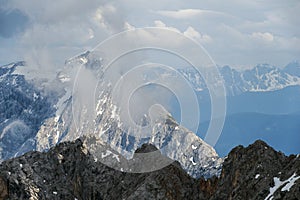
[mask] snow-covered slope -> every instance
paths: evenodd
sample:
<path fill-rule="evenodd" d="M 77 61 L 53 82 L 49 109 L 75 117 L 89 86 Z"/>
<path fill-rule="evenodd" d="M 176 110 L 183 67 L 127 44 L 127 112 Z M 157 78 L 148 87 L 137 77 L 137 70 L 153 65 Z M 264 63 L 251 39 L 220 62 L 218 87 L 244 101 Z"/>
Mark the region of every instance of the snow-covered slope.
<path fill-rule="evenodd" d="M 233 96 L 238 95 L 244 92 L 262 92 L 278 90 L 282 89 L 289 86 L 300 85 L 300 65 L 296 60 L 282 69 L 268 64 L 260 64 L 251 69 L 237 71 L 229 66 L 219 67 L 220 73 L 224 80 L 227 94 Z M 198 91 L 202 91 L 207 90 L 205 82 L 198 73 L 197 74 L 193 68 L 187 68 L 180 71 L 186 78 L 191 81 L 194 87 Z"/>
<path fill-rule="evenodd" d="M 35 136 L 43 121 L 47 118 L 54 115 L 55 110 L 52 106 L 52 102 L 42 90 L 38 90 L 32 82 L 25 80 L 24 76 L 15 73 L 15 69 L 24 67 L 25 63 L 23 62 L 18 62 L 16 63 L 12 63 L 8 65 L 0 67 L 0 160 L 7 159 L 12 157 L 21 155 L 26 152 L 35 149 Z M 55 97 L 51 99 L 55 101 Z"/>
<path fill-rule="evenodd" d="M 113 103 L 110 84 L 102 79 L 101 59 L 94 56 L 88 52 L 77 57 L 67 61 L 64 70 L 60 71 L 54 81 L 56 90 L 44 91 L 42 87 L 27 80 L 21 75 L 15 72 L 16 67 L 23 67 L 23 62 L 11 64 L 0 68 L 0 84 L 1 88 L 0 105 L 1 110 L 0 125 L 1 136 L 0 143 L 1 159 L 6 159 L 26 152 L 33 149 L 43 151 L 62 141 L 72 140 L 84 136 L 95 136 L 103 142 L 107 143 L 110 147 L 128 158 L 132 156 L 134 151 L 144 143 L 152 143 L 161 150 L 164 155 L 180 162 L 183 168 L 190 174 L 195 177 L 202 175 L 206 177 L 219 174 L 222 162 L 214 149 L 186 128 L 181 126 L 166 112 L 151 122 L 150 132 L 146 136 L 139 134 L 140 129 L 124 129 L 118 106 Z M 292 85 L 299 85 L 300 81 L 297 71 L 299 65 L 294 64 L 283 69 L 264 65 L 259 65 L 251 70 L 237 71 L 228 67 L 221 68 L 221 73 L 224 78 L 228 94 L 235 95 L 247 91 L 266 91 L 280 89 Z M 79 96 L 73 91 L 74 78 L 84 74 L 77 74 L 78 68 L 81 64 L 85 70 L 86 75 L 96 79 L 100 91 L 95 98 L 95 107 L 89 107 L 90 103 L 87 99 L 84 92 Z M 189 69 L 183 69 L 181 73 L 192 82 L 196 90 L 200 92 L 205 91 L 206 87 L 200 75 Z M 84 84 L 93 83 L 89 78 Z M 96 114 L 91 114 L 91 108 Z M 172 76 L 172 73 L 165 76 Z"/>
<path fill-rule="evenodd" d="M 66 92 L 66 96 L 62 96 L 63 100 L 59 100 L 59 111 L 55 117 L 47 119 L 40 129 L 36 136 L 37 146 L 37 150 L 43 150 L 48 149 L 55 144 L 62 141 L 73 140 L 81 136 L 94 136 L 110 145 L 110 147 L 117 151 L 128 158 L 132 157 L 135 150 L 145 143 L 152 143 L 162 151 L 162 153 L 172 159 L 179 161 L 185 170 L 191 175 L 195 177 L 203 176 L 208 177 L 219 174 L 221 168 L 222 160 L 217 154 L 214 149 L 193 133 L 187 129 L 179 125 L 167 112 L 159 115 L 155 120 L 151 122 L 151 132 L 147 136 L 139 134 L 139 129 L 124 128 L 119 109 L 112 101 L 111 89 L 109 84 L 100 78 L 98 83 L 101 90 L 96 100 L 95 115 L 91 120 L 91 114 L 88 108 L 89 104 L 81 104 L 80 96 Z M 93 58 L 92 55 L 87 53 L 67 62 L 66 68 L 72 68 L 82 64 L 85 69 L 92 71 L 96 69 L 93 74 L 101 74 L 101 69 L 101 61 Z M 63 71 L 58 76 L 63 83 L 70 78 Z M 79 113 L 77 113 L 79 107 L 81 108 Z"/>

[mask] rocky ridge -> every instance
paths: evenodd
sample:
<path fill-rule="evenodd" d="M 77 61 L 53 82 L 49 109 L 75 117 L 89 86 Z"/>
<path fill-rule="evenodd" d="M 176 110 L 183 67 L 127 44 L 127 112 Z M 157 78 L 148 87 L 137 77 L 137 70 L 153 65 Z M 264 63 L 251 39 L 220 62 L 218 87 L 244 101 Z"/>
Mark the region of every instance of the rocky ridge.
<path fill-rule="evenodd" d="M 87 150 L 84 143 L 79 139 L 74 142 L 64 142 L 44 153 L 34 151 L 17 158 L 5 161 L 0 166 L 0 199 L 123 199 L 244 199 L 300 199 L 300 157 L 294 155 L 288 156 L 276 151 L 262 141 L 257 141 L 253 144 L 246 147 L 239 146 L 233 149 L 225 160 L 223 166 L 221 176 L 208 179 L 201 178 L 195 179 L 189 176 L 176 161 L 164 168 L 153 172 L 137 174 L 123 172 L 108 167 L 95 159 Z M 135 152 L 142 153 L 157 150 L 153 145 L 145 144 Z M 113 153 L 103 159 L 115 160 Z"/>

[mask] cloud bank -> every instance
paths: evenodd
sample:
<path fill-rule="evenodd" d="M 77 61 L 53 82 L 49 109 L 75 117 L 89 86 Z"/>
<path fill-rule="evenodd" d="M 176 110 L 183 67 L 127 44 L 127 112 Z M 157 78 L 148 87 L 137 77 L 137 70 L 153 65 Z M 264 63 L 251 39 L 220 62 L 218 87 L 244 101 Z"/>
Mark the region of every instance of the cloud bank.
<path fill-rule="evenodd" d="M 50 64 L 58 67 L 63 64 L 65 60 L 83 51 L 91 49 L 110 35 L 128 29 L 153 26 L 160 27 L 167 27 L 180 32 L 202 44 L 207 50 L 216 63 L 222 65 L 245 66 L 254 65 L 258 63 L 268 63 L 281 66 L 286 64 L 292 60 L 299 59 L 300 51 L 300 28 L 298 24 L 300 4 L 297 0 L 286 1 L 274 0 L 244 2 L 231 0 L 225 2 L 216 0 L 208 1 L 191 0 L 187 2 L 176 0 L 165 0 L 157 2 L 149 2 L 145 0 L 130 0 L 126 1 L 120 0 L 113 1 L 101 0 L 81 1 L 77 0 L 47 1 L 30 0 L 26 1 L 10 0 L 12 1 L 1 0 L 1 25 L 0 40 L 1 44 L 0 51 L 0 63 L 5 64 L 15 59 L 36 60 L 31 64 L 39 67 Z M 39 52 L 43 54 L 48 56 L 38 56 Z"/>

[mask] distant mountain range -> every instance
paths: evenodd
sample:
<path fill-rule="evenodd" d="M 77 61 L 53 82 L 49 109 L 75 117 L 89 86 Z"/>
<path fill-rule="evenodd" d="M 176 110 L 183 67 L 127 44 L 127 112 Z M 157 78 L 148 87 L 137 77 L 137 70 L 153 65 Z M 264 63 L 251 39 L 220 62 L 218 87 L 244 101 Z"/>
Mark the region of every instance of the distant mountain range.
<path fill-rule="evenodd" d="M 220 75 L 223 77 L 226 90 L 228 96 L 235 96 L 247 92 L 262 92 L 279 90 L 284 88 L 290 86 L 300 85 L 300 63 L 296 61 L 289 63 L 285 68 L 281 68 L 267 64 L 260 64 L 256 66 L 251 69 L 241 70 L 237 70 L 228 66 L 219 67 Z M 198 91 L 202 91 L 207 89 L 205 82 L 199 73 L 193 68 L 186 68 L 180 70 L 185 77 L 193 83 L 194 88 Z"/>
<path fill-rule="evenodd" d="M 194 177 L 204 176 L 208 178 L 220 174 L 223 160 L 214 149 L 195 134 L 176 122 L 177 114 L 171 112 L 172 116 L 166 112 L 162 112 L 151 124 L 151 135 L 144 137 L 138 136 L 138 130 L 127 130 L 123 128 L 120 119 L 120 110 L 112 102 L 112 97 L 110 85 L 101 79 L 102 69 L 101 58 L 93 57 L 93 53 L 87 52 L 86 53 L 67 61 L 64 69 L 57 73 L 56 78 L 46 83 L 40 77 L 27 79 L 19 70 L 28 67 L 25 62 L 19 62 L 0 67 L 0 107 L 1 111 L 0 120 L 0 159 L 5 160 L 32 150 L 44 151 L 63 141 L 72 141 L 88 133 L 96 135 L 103 142 L 110 144 L 111 148 L 127 158 L 131 158 L 138 147 L 145 143 L 151 143 L 161 149 L 163 155 L 179 162 L 185 171 Z M 257 136 L 253 132 L 253 137 L 249 137 L 244 141 L 229 138 L 228 131 L 237 134 L 242 128 L 259 132 L 259 123 L 252 123 L 253 129 L 248 127 L 230 126 L 233 122 L 238 125 L 244 123 L 247 117 L 241 116 L 237 118 L 230 115 L 261 111 L 265 114 L 272 114 L 276 118 L 276 114 L 298 112 L 299 93 L 295 92 L 300 89 L 299 63 L 294 62 L 281 69 L 267 65 L 259 65 L 251 70 L 237 71 L 227 66 L 219 69 L 224 78 L 228 99 L 228 116 L 223 134 L 226 148 L 216 145 L 223 156 L 239 141 L 243 144 L 248 143 Z M 96 76 L 101 91 L 96 98 L 96 116 L 91 120 L 87 105 L 81 105 L 85 98 L 74 97 L 72 89 L 73 85 L 72 81 L 81 64 L 86 73 Z M 201 123 L 205 124 L 210 115 L 210 105 L 209 96 L 205 84 L 198 75 L 189 69 L 182 69 L 181 73 L 191 81 L 200 99 L 201 117 Z M 294 135 L 298 129 L 298 114 L 284 126 L 296 127 L 288 134 Z M 280 131 L 274 131 L 275 140 L 282 138 Z M 278 122 L 285 122 L 285 114 Z M 85 85 L 90 80 L 82 80 Z M 273 121 L 273 116 L 269 116 L 269 121 Z M 289 151 L 294 151 L 296 147 L 292 147 Z M 73 109 L 80 105 L 81 109 Z M 51 84 L 51 89 L 45 87 Z M 290 145 L 295 145 L 291 140 Z M 74 121 L 80 123 L 74 125 Z M 198 132 L 199 136 L 204 132 Z M 146 115 L 145 120 L 150 118 Z"/>

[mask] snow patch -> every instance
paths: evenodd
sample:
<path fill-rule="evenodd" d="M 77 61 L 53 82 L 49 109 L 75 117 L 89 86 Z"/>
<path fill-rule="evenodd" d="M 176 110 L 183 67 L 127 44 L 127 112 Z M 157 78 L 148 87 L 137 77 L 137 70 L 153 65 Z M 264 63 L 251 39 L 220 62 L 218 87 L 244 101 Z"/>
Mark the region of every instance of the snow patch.
<path fill-rule="evenodd" d="M 260 176 L 260 174 L 256 174 L 255 179 L 259 178 Z"/>
<path fill-rule="evenodd" d="M 113 158 L 115 158 L 119 163 L 120 161 L 119 156 L 115 154 L 113 154 Z"/>
<path fill-rule="evenodd" d="M 59 119 L 62 114 L 65 107 L 65 104 L 71 96 L 71 91 L 66 89 L 66 91 L 64 95 L 59 99 L 57 103 L 54 107 L 57 109 L 56 112 L 55 122 L 57 123 Z"/>
<path fill-rule="evenodd" d="M 33 96 L 33 100 L 36 101 L 37 100 L 39 96 L 34 92 Z"/>
<path fill-rule="evenodd" d="M 191 164 L 196 165 L 196 163 L 194 161 L 193 157 L 189 157 L 191 158 L 189 160 L 193 163 Z"/>
<path fill-rule="evenodd" d="M 111 118 L 115 119 L 116 117 L 117 119 L 117 106 L 115 105 L 113 105 L 111 116 Z"/>
<path fill-rule="evenodd" d="M 281 180 L 277 177 L 272 178 L 274 179 L 274 181 L 275 185 L 269 189 L 270 193 L 269 194 L 265 199 L 266 200 L 271 200 L 273 199 L 273 195 L 279 187 L 280 188 L 282 185 L 287 184 L 280 190 L 283 191 L 287 191 L 285 190 L 289 191 L 292 186 L 294 185 L 295 181 L 299 179 L 300 177 L 300 176 L 296 177 L 296 173 L 294 173 L 291 177 L 284 181 L 279 181 Z"/>
<path fill-rule="evenodd" d="M 104 158 L 110 155 L 112 155 L 113 159 L 114 157 L 119 163 L 120 161 L 119 156 L 115 154 L 109 150 L 106 150 L 106 152 L 104 155 L 102 152 L 101 157 L 102 158 Z"/>
<path fill-rule="evenodd" d="M 295 178 L 296 174 L 295 172 L 293 175 L 294 176 L 291 176 L 287 181 L 289 182 L 280 190 L 283 191 L 289 191 L 292 186 L 294 185 L 295 181 L 297 181 L 300 177 L 300 176 L 296 177 Z"/>
<path fill-rule="evenodd" d="M 110 129 L 110 127 L 107 128 L 103 130 L 102 127 L 99 134 L 101 136 L 102 135 Z"/>
<path fill-rule="evenodd" d="M 152 143 L 154 143 L 155 139 L 154 135 L 151 140 Z"/>
<path fill-rule="evenodd" d="M 62 163 L 62 161 L 64 158 L 65 157 L 61 154 L 59 153 L 58 152 L 57 157 L 59 161 L 59 163 Z"/>
<path fill-rule="evenodd" d="M 87 58 L 83 57 L 81 57 L 80 60 L 82 63 L 82 64 L 86 64 L 88 62 Z"/>

